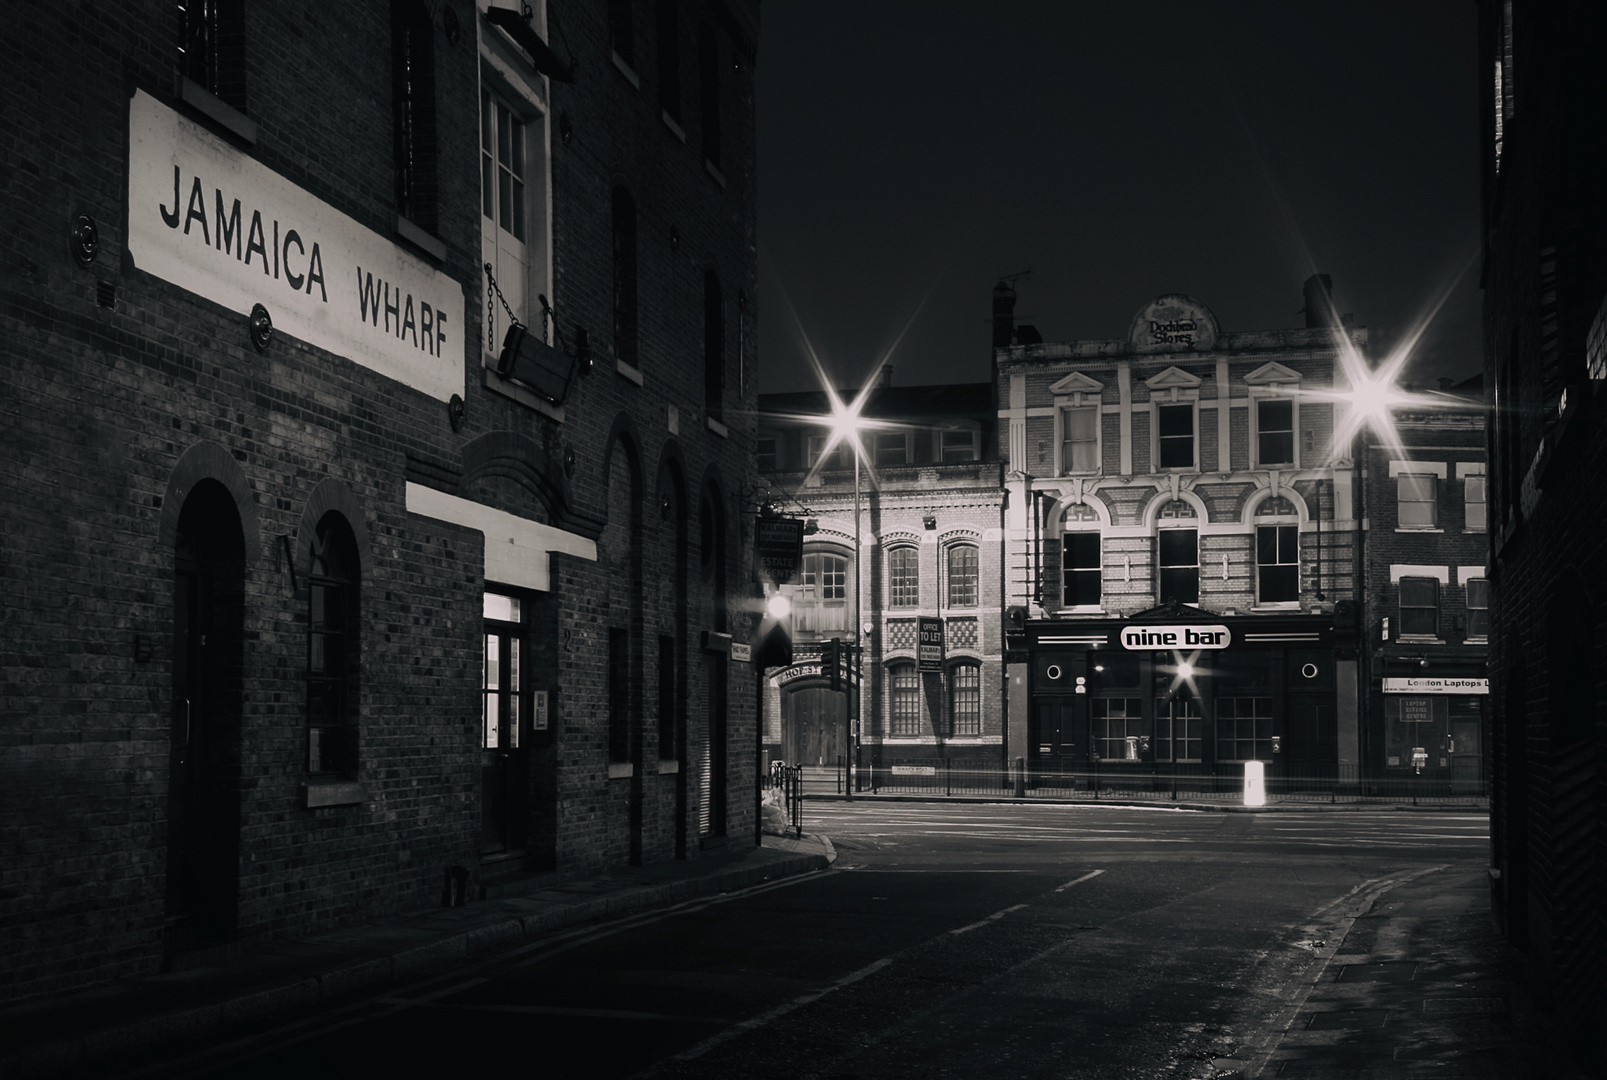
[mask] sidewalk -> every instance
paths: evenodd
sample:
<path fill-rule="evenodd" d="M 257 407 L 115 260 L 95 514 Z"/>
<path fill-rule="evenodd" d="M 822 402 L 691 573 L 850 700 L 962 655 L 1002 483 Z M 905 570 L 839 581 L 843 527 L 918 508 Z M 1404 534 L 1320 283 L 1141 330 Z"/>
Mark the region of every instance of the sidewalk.
<path fill-rule="evenodd" d="M 1265 1024 L 1229 1057 L 1219 1058 L 1192 1075 L 1203 1080 L 1271 1078 L 1437 1078 L 1441 1080 L 1586 1080 L 1561 1050 L 1551 1019 L 1537 1008 L 1525 979 L 1522 955 L 1505 944 L 1492 927 L 1486 871 L 1435 867 L 1402 873 L 1349 896 L 1313 921 L 1298 949 L 1310 957 L 1271 957 L 1256 987 Z"/>
<path fill-rule="evenodd" d="M 835 791 L 805 789 L 804 794 L 806 823 L 808 802 L 911 803 L 958 803 L 1030 806 L 1049 805 L 1100 806 L 1112 808 L 1176 809 L 1234 813 L 1331 812 L 1390 810 L 1432 812 L 1488 812 L 1488 805 L 1474 802 L 1412 803 L 1408 800 L 1377 799 L 1369 801 L 1334 802 L 1271 798 L 1265 806 L 1244 806 L 1241 799 L 1197 800 L 1184 797 L 1174 801 L 1168 797 L 1137 797 L 1129 793 L 1106 793 L 1099 797 L 1091 795 L 1036 795 L 1021 799 L 1008 794 L 988 795 L 954 795 L 860 791 L 851 796 Z"/>
<path fill-rule="evenodd" d="M 481 951 L 607 916 L 617 916 L 731 891 L 764 881 L 826 868 L 836 857 L 828 838 L 806 834 L 800 840 L 764 835 L 762 847 L 733 849 L 692 860 L 617 869 L 595 877 L 568 881 L 545 873 L 498 886 L 493 899 L 387 919 L 302 940 L 279 943 L 217 965 L 121 982 L 71 994 L 47 996 L 0 1008 L 0 1077 L 94 1075 L 129 1067 L 131 1057 L 182 1044 L 193 1044 L 317 1009 L 352 994 L 381 988 L 394 980 L 458 962 Z"/>

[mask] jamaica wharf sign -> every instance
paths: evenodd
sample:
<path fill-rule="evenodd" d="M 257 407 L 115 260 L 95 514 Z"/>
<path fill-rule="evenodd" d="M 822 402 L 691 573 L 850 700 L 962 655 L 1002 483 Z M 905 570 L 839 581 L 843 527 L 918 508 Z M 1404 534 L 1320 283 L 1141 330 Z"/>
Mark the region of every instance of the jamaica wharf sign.
<path fill-rule="evenodd" d="M 1157 625 L 1153 626 L 1127 626 L 1121 632 L 1121 642 L 1127 650 L 1149 650 L 1162 648 L 1225 649 L 1231 644 L 1231 631 L 1224 625 Z"/>
<path fill-rule="evenodd" d="M 138 268 L 245 315 L 259 302 L 267 308 L 276 328 L 445 402 L 464 390 L 464 298 L 461 284 L 229 145 L 144 92 L 137 90 L 130 105 L 129 216 L 128 247 Z"/>

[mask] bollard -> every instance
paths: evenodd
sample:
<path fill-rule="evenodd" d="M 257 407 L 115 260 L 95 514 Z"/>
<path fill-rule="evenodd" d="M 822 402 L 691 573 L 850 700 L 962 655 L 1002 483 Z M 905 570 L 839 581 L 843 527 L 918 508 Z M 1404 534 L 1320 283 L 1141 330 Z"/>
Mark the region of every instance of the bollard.
<path fill-rule="evenodd" d="M 1245 762 L 1243 805 L 1247 807 L 1266 806 L 1265 767 L 1263 762 L 1255 760 Z"/>
<path fill-rule="evenodd" d="M 1024 798 L 1026 794 L 1026 773 L 1024 757 L 1017 757 L 1015 764 L 1015 788 L 1014 793 L 1016 798 Z"/>

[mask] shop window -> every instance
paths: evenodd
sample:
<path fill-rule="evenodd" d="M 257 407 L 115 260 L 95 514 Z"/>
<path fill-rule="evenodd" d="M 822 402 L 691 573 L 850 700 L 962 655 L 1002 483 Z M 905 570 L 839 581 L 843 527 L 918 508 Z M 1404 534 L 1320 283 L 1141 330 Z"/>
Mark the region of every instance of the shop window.
<path fill-rule="evenodd" d="M 1064 408 L 1060 410 L 1062 433 L 1061 473 L 1066 474 L 1098 472 L 1100 468 L 1099 453 L 1099 409 L 1095 406 Z"/>
<path fill-rule="evenodd" d="M 952 722 L 951 733 L 955 736 L 981 736 L 981 707 L 980 666 L 976 664 L 963 663 L 952 667 Z"/>
<path fill-rule="evenodd" d="M 1403 473 L 1397 476 L 1398 526 L 1404 528 L 1432 528 L 1438 524 L 1436 507 L 1437 477 L 1432 474 L 1417 474 Z"/>
<path fill-rule="evenodd" d="M 911 608 L 919 605 L 919 551 L 915 546 L 899 546 L 888 551 L 889 608 Z"/>
<path fill-rule="evenodd" d="M 1464 480 L 1465 530 L 1471 532 L 1485 532 L 1487 528 L 1486 479 L 1484 475 L 1468 475 Z"/>
<path fill-rule="evenodd" d="M 1400 598 L 1400 616 L 1401 634 L 1408 636 L 1437 637 L 1438 633 L 1438 582 L 1435 578 L 1417 577 L 1402 577 L 1399 582 Z"/>
<path fill-rule="evenodd" d="M 1293 402 L 1288 399 L 1257 400 L 1257 440 L 1258 464 L 1262 466 L 1282 464 L 1293 464 L 1295 444 Z"/>
<path fill-rule="evenodd" d="M 1198 529 L 1167 528 L 1157 531 L 1157 549 L 1159 588 L 1158 601 L 1163 604 L 1176 600 L 1180 603 L 1195 604 L 1199 602 L 1199 566 Z"/>
<path fill-rule="evenodd" d="M 908 463 L 908 436 L 902 432 L 878 432 L 874 438 L 874 461 L 877 467 L 904 465 Z"/>
<path fill-rule="evenodd" d="M 1100 532 L 1069 532 L 1062 535 L 1063 591 L 1062 605 L 1069 607 L 1098 607 L 1101 602 L 1102 575 L 1101 536 Z"/>
<path fill-rule="evenodd" d="M 1156 406 L 1159 459 L 1159 468 L 1193 468 L 1195 464 L 1194 405 L 1190 404 Z"/>
<path fill-rule="evenodd" d="M 1293 525 L 1257 526 L 1256 533 L 1257 582 L 1258 602 L 1264 604 L 1299 602 L 1298 527 Z"/>
<path fill-rule="evenodd" d="M 722 415 L 725 381 L 725 333 L 723 295 L 720 281 L 713 269 L 705 270 L 703 303 L 705 407 L 709 416 L 718 420 Z"/>
<path fill-rule="evenodd" d="M 948 548 L 946 555 L 947 583 L 947 606 L 952 608 L 977 606 L 979 582 L 979 549 L 973 544 L 955 544 Z"/>
<path fill-rule="evenodd" d="M 518 597 L 489 591 L 483 594 L 483 638 L 485 662 L 482 680 L 482 750 L 518 749 L 528 702 L 525 687 L 528 666 L 524 654 L 527 639 L 528 607 Z"/>
<path fill-rule="evenodd" d="M 391 16 L 396 205 L 398 214 L 432 233 L 437 227 L 436 209 L 437 185 L 436 167 L 437 155 L 433 28 L 431 16 L 422 0 L 393 0 Z"/>
<path fill-rule="evenodd" d="M 1273 736 L 1272 701 L 1271 696 L 1239 696 L 1235 697 L 1217 697 L 1216 702 L 1216 758 L 1223 763 L 1256 760 L 1271 761 Z"/>
<path fill-rule="evenodd" d="M 914 664 L 897 664 L 890 668 L 890 735 L 894 737 L 914 737 L 920 735 L 920 690 L 919 677 Z"/>
<path fill-rule="evenodd" d="M 617 763 L 629 761 L 630 748 L 630 698 L 629 631 L 621 628 L 610 628 L 608 632 L 608 741 L 609 761 Z"/>
<path fill-rule="evenodd" d="M 623 186 L 613 189 L 612 205 L 613 334 L 616 358 L 634 366 L 638 366 L 638 290 L 637 215 L 633 198 Z"/>
<path fill-rule="evenodd" d="M 1203 722 L 1199 702 L 1192 698 L 1176 697 L 1170 698 L 1156 697 L 1156 733 L 1155 756 L 1157 761 L 1196 762 L 1201 761 Z"/>
<path fill-rule="evenodd" d="M 1467 634 L 1468 638 L 1487 639 L 1489 631 L 1489 604 L 1490 594 L 1488 580 L 1480 578 L 1473 578 L 1466 581 L 1467 600 Z"/>
<path fill-rule="evenodd" d="M 329 512 L 319 523 L 312 549 L 312 564 L 308 587 L 307 698 L 308 737 L 307 772 L 355 780 L 358 767 L 358 711 L 359 617 L 358 594 L 359 573 L 355 538 L 344 516 Z"/>
<path fill-rule="evenodd" d="M 795 590 L 793 615 L 795 631 L 809 633 L 839 633 L 848 631 L 847 558 L 823 552 L 806 552 L 798 585 Z"/>
<path fill-rule="evenodd" d="M 1115 698 L 1095 697 L 1090 704 L 1091 736 L 1094 750 L 1103 761 L 1137 760 L 1138 746 L 1136 739 L 1145 735 L 1139 698 Z M 1135 741 L 1130 744 L 1127 736 L 1133 736 Z"/>

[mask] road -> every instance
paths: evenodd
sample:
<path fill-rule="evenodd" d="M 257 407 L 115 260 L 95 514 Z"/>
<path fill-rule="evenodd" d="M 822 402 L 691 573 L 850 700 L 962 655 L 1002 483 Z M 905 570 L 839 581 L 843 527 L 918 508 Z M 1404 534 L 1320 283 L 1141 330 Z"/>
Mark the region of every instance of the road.
<path fill-rule="evenodd" d="M 701 1078 L 740 1077 L 1195 1077 L 1239 1045 L 1280 1009 L 1303 939 L 1319 935 L 1343 898 L 1434 866 L 1478 866 L 1488 855 L 1487 819 L 1483 814 L 1392 810 L 1251 814 L 1089 806 L 810 802 L 805 827 L 831 836 L 840 856 L 828 871 L 547 938 L 294 1025 L 279 1027 L 137 1075 L 312 1078 L 366 1074 L 429 1075 L 516 1061 L 553 1076 Z"/>

